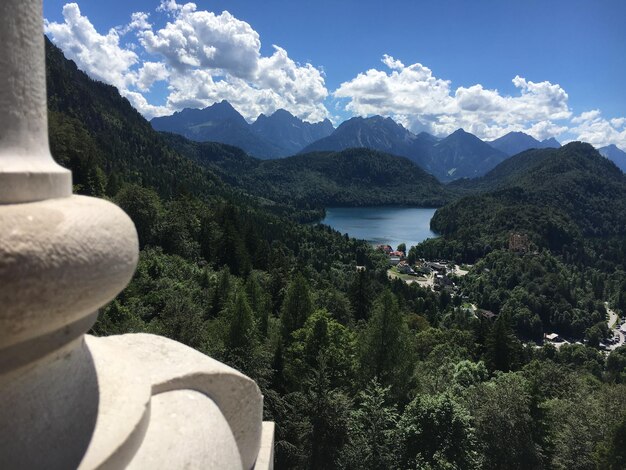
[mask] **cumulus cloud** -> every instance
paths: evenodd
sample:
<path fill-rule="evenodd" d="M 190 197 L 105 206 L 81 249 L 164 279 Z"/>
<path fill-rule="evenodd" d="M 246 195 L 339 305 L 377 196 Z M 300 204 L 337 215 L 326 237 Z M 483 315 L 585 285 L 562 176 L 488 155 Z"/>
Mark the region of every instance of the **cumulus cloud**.
<path fill-rule="evenodd" d="M 122 90 L 126 89 L 130 79 L 129 74 L 130 68 L 139 61 L 137 54 L 133 51 L 120 46 L 120 35 L 117 29 L 113 28 L 104 35 L 98 33 L 88 18 L 81 14 L 79 7 L 76 3 L 69 3 L 64 6 L 62 11 L 64 23 L 45 22 L 45 31 L 58 46 L 86 72 L 94 78 L 113 85 Z"/>
<path fill-rule="evenodd" d="M 274 53 L 267 57 L 261 55 L 261 42 L 258 33 L 247 23 L 236 18 L 227 11 L 218 14 L 198 9 L 195 3 L 178 4 L 175 0 L 163 0 L 155 11 L 169 19 L 162 28 L 156 28 L 151 24 L 149 14 L 142 12 L 133 13 L 128 25 L 112 29 L 105 35 L 98 33 L 87 17 L 81 15 L 78 5 L 74 3 L 65 5 L 63 9 L 64 23 L 46 23 L 46 32 L 57 45 L 86 72 L 95 78 L 114 85 L 147 117 L 172 113 L 185 107 L 205 107 L 223 99 L 230 101 L 247 119 L 252 120 L 262 113 L 268 114 L 281 107 L 306 120 L 317 121 L 326 118 L 329 114 L 323 103 L 328 95 L 322 71 L 310 64 L 299 64 L 289 57 L 285 49 L 274 45 Z M 169 93 L 163 106 L 151 106 L 145 94 L 159 81 L 166 82 Z M 132 31 L 138 42 L 120 46 L 120 37 Z"/>
<path fill-rule="evenodd" d="M 571 129 L 571 133 L 575 136 L 575 140 L 586 141 L 597 147 L 602 147 L 610 144 L 614 144 L 622 149 L 626 149 L 626 118 L 622 118 L 605 119 L 598 109 L 584 112 L 574 117 L 571 122 L 576 126 Z"/>
<path fill-rule="evenodd" d="M 481 84 L 453 89 L 450 81 L 436 77 L 429 68 L 419 63 L 406 66 L 400 61 L 388 55 L 383 55 L 382 62 L 390 71 L 371 69 L 340 85 L 334 93 L 335 98 L 348 100 L 346 109 L 358 115 L 380 114 L 394 117 L 414 131 L 426 130 L 439 135 L 446 135 L 461 127 L 483 138 L 490 139 L 496 138 L 509 131 L 522 130 L 542 139 L 563 132 L 567 127 L 552 122 L 570 118 L 571 114 L 568 104 L 568 95 L 560 86 L 546 81 L 535 83 L 517 75 L 512 81 L 514 86 L 519 89 L 519 96 L 506 96 L 495 90 L 486 89 Z"/>
<path fill-rule="evenodd" d="M 155 82 L 166 80 L 169 76 L 169 72 L 165 64 L 158 62 L 152 62 L 146 61 L 137 72 L 135 82 L 138 89 L 145 92 L 149 90 Z"/>
<path fill-rule="evenodd" d="M 166 9 L 174 14 L 174 20 L 161 29 L 155 31 L 148 29 L 140 33 L 140 42 L 149 53 L 162 56 L 168 65 L 180 71 L 186 71 L 191 68 L 215 69 L 239 78 L 252 78 L 256 71 L 260 54 L 261 43 L 258 34 L 249 24 L 234 17 L 228 11 L 218 15 L 208 11 L 198 11 L 196 5 L 191 2 L 181 6 L 171 1 Z"/>

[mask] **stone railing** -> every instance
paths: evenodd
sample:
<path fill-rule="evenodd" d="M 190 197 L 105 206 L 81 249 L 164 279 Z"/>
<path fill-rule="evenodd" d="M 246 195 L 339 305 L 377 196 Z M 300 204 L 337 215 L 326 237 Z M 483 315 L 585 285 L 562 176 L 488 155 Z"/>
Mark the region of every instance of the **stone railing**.
<path fill-rule="evenodd" d="M 0 0 L 0 469 L 43 468 L 47 469 L 96 468 L 160 468 L 271 469 L 273 461 L 273 423 L 262 423 L 263 398 L 255 382 L 237 371 L 179 343 L 154 335 L 136 334 L 97 338 L 85 334 L 97 319 L 97 310 L 116 296 L 131 279 L 138 259 L 137 235 L 132 221 L 116 206 L 104 200 L 72 195 L 71 173 L 55 164 L 48 147 L 42 7 L 41 0 Z"/>

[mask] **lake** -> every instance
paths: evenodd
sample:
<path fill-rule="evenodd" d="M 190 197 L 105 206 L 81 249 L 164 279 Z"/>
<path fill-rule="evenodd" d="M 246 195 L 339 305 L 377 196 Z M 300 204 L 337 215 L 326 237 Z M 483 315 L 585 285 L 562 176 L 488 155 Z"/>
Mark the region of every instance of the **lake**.
<path fill-rule="evenodd" d="M 326 208 L 326 216 L 321 223 L 328 225 L 342 233 L 347 233 L 352 237 L 366 240 L 373 244 L 390 244 L 394 249 L 401 243 L 406 243 L 407 249 L 428 238 L 432 238 L 437 236 L 430 228 L 430 222 L 436 210 L 432 208 L 399 207 L 378 206 L 380 207 L 336 208 Z"/>

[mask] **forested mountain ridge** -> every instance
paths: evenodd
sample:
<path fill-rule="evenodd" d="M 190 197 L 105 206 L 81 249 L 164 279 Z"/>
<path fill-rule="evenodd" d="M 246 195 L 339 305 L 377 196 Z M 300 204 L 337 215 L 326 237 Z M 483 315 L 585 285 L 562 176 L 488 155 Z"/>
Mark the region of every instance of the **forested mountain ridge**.
<path fill-rule="evenodd" d="M 570 162 L 563 160 L 564 165 L 560 165 L 559 155 L 568 154 L 569 150 L 561 153 L 554 151 L 557 149 L 533 149 L 524 151 L 505 160 L 483 176 L 478 178 L 469 179 L 465 178 L 451 182 L 448 186 L 467 192 L 481 192 L 521 184 L 528 186 L 532 183 L 527 181 L 534 171 L 542 171 L 536 169 L 541 167 L 547 160 L 552 159 L 553 171 L 557 173 L 561 170 L 566 171 Z M 587 146 L 586 150 L 589 155 L 599 163 L 594 153 Z M 611 179 L 620 175 L 610 169 L 610 175 L 605 175 Z M 597 169 L 609 169 L 612 165 L 604 165 L 600 164 Z M 588 170 L 592 171 L 592 178 L 597 171 L 593 164 Z M 547 181 L 538 181 L 538 185 L 545 185 Z"/>
<path fill-rule="evenodd" d="M 392 204 L 397 205 L 417 205 L 437 207 L 452 199 L 453 194 L 433 177 L 414 165 L 407 159 L 368 149 L 350 149 L 338 152 L 314 152 L 281 159 L 267 160 L 254 159 L 235 148 L 222 146 L 215 143 L 194 143 L 171 134 L 164 136 L 172 147 L 209 168 L 224 180 L 255 195 L 279 201 L 289 200 L 297 206 L 320 209 L 329 206 L 356 206 Z"/>
<path fill-rule="evenodd" d="M 368 246 L 325 227 L 293 223 L 292 208 L 284 206 L 285 217 L 267 212 L 271 205 L 251 194 L 241 195 L 237 172 L 242 164 L 254 169 L 261 164 L 235 147 L 178 140 L 197 161 L 181 156 L 182 150 L 150 127 L 113 88 L 89 79 L 48 43 L 51 145 L 55 158 L 73 170 L 77 192 L 110 197 L 131 216 L 139 233 L 141 248 L 138 269 L 128 288 L 100 312 L 94 334 L 146 332 L 168 336 L 241 370 L 255 380 L 264 394 L 265 419 L 276 421 L 275 462 L 276 469 L 450 468 L 469 469 L 618 469 L 624 458 L 623 434 L 626 429 L 626 350 L 618 349 L 605 358 L 597 349 L 579 344 L 539 348 L 519 342 L 540 335 L 542 323 L 598 339 L 605 321 L 604 298 L 610 286 L 597 270 L 574 270 L 549 253 L 524 257 L 494 249 L 471 270 L 464 288 L 481 307 L 490 306 L 501 314 L 494 322 L 468 314 L 461 298 L 387 278 L 387 260 Z M 221 163 L 212 167 L 197 163 L 203 158 Z"/>
<path fill-rule="evenodd" d="M 66 60 L 61 51 L 46 38 L 47 85 L 51 142 L 51 149 L 61 164 L 72 168 L 74 181 L 81 193 L 98 196 L 115 194 L 124 182 L 134 183 L 155 188 L 163 197 L 172 197 L 182 189 L 199 194 L 216 194 L 224 184 L 211 171 L 200 167 L 171 149 L 165 141 L 114 87 L 91 79 L 77 68 L 74 62 Z"/>
<path fill-rule="evenodd" d="M 581 243 L 584 238 L 605 238 L 626 236 L 626 177 L 612 162 L 603 157 L 589 144 L 571 143 L 559 149 L 549 149 L 528 151 L 511 158 L 480 179 L 462 182 L 467 187 L 488 192 L 468 196 L 440 209 L 432 219 L 432 227 L 440 233 L 452 238 L 461 237 L 467 246 L 471 245 L 483 252 L 485 247 L 505 246 L 509 231 L 521 231 L 528 234 L 537 246 L 559 251 L 568 249 Z"/>
<path fill-rule="evenodd" d="M 557 149 L 531 150 L 515 156 L 504 162 L 482 178 L 458 183 L 479 192 L 462 198 L 439 209 L 431 220 L 431 227 L 443 235 L 437 239 L 428 240 L 412 250 L 413 256 L 444 257 L 477 264 L 462 281 L 466 295 L 482 308 L 507 316 L 518 336 L 540 342 L 545 331 L 554 331 L 573 340 L 585 339 L 597 343 L 606 333 L 606 314 L 602 301 L 609 300 L 621 309 L 626 308 L 624 269 L 626 265 L 626 177 L 612 162 L 602 156 L 589 144 L 574 142 Z M 512 237 L 516 239 L 517 247 L 511 243 Z"/>

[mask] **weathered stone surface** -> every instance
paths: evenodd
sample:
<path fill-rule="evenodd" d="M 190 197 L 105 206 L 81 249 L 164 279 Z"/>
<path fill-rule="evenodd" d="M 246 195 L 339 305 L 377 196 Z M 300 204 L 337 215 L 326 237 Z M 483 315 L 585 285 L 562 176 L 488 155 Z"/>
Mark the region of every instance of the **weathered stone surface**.
<path fill-rule="evenodd" d="M 221 417 L 213 423 L 215 433 L 220 436 L 231 435 L 235 446 L 234 450 L 244 468 L 252 468 L 257 457 L 261 442 L 263 398 L 255 382 L 235 370 L 186 346 L 163 337 L 145 334 L 129 334 L 102 338 L 87 336 L 87 344 L 93 356 L 95 369 L 100 383 L 100 410 L 90 446 L 80 468 L 110 467 L 108 460 L 114 455 L 116 461 L 127 463 L 133 459 L 138 447 L 125 443 L 137 438 L 144 412 L 157 397 L 167 392 L 191 390 L 201 393 L 209 400 L 208 411 L 201 408 L 207 401 L 191 401 L 199 415 L 206 413 L 215 414 L 212 410 L 215 405 Z M 168 439 L 168 435 L 159 435 L 158 430 L 164 427 L 160 424 L 155 424 L 151 431 L 137 443 L 142 448 L 146 444 L 149 448 L 154 445 L 149 439 Z M 208 442 L 203 444 L 201 448 L 206 449 L 212 445 Z M 199 427 L 197 433 L 202 434 L 205 428 Z M 152 415 L 147 428 L 152 427 Z M 120 414 L 126 419 L 120 423 Z M 167 402 L 159 400 L 162 406 Z M 120 394 L 121 389 L 128 393 Z"/>
<path fill-rule="evenodd" d="M 191 390 L 178 390 L 163 393 L 153 396 L 151 405 L 150 423 L 142 446 L 129 464 L 128 469 L 180 469 L 184 468 L 223 469 L 239 470 L 243 468 L 237 446 L 229 426 L 217 405 L 204 394 Z"/>
<path fill-rule="evenodd" d="M 260 449 L 255 463 L 254 470 L 273 470 L 274 454 L 274 434 L 275 426 L 273 422 L 264 422 L 263 425 Z"/>
<path fill-rule="evenodd" d="M 12 203 L 41 200 L 47 198 L 68 196 L 72 193 L 71 173 L 55 163 L 50 154 L 48 141 L 43 29 L 41 0 L 1 0 L 0 5 L 0 42 L 2 49 L 0 56 L 0 203 Z"/>
<path fill-rule="evenodd" d="M 103 200 L 81 196 L 66 197 L 30 203 L 0 205 L 0 310 L 0 349 L 57 331 L 83 318 L 114 298 L 126 285 L 132 277 L 138 258 L 138 241 L 133 223 L 123 211 L 113 204 Z"/>

